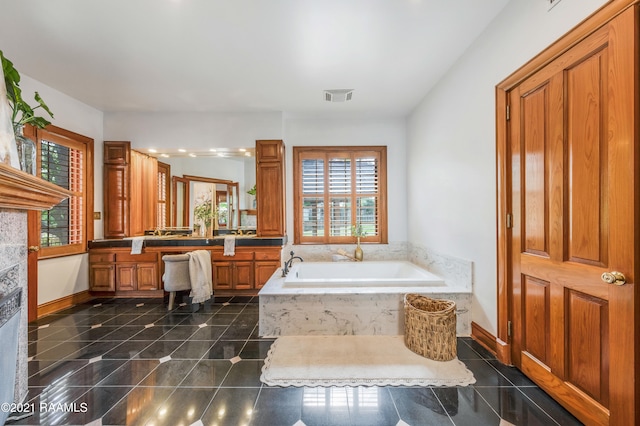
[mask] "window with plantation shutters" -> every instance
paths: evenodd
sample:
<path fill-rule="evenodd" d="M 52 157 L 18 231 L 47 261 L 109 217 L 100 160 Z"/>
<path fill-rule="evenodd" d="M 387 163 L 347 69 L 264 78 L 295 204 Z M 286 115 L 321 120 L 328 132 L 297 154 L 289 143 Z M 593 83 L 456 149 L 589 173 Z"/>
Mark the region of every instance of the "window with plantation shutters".
<path fill-rule="evenodd" d="M 350 243 L 355 241 L 353 234 L 354 226 L 358 226 L 364 234 L 360 242 L 387 243 L 386 226 L 386 147 L 376 146 L 374 147 L 294 147 L 294 190 L 296 194 L 294 208 L 295 223 L 294 230 L 294 239 L 296 244 L 313 243 L 323 244 L 336 243 Z"/>
<path fill-rule="evenodd" d="M 88 167 L 88 158 L 92 157 L 92 150 L 93 140 L 55 127 L 50 125 L 46 130 L 37 129 L 36 134 L 38 142 L 40 173 L 41 178 L 71 191 L 72 196 L 49 210 L 41 212 L 40 219 L 40 257 L 48 257 L 86 252 L 87 248 L 87 241 L 92 232 L 91 219 L 89 215 L 92 208 L 93 195 L 92 191 L 93 183 L 92 174 Z"/>
<path fill-rule="evenodd" d="M 157 184 L 157 228 L 165 228 L 170 226 L 169 210 L 170 198 L 169 184 L 170 174 L 170 165 L 158 161 Z"/>

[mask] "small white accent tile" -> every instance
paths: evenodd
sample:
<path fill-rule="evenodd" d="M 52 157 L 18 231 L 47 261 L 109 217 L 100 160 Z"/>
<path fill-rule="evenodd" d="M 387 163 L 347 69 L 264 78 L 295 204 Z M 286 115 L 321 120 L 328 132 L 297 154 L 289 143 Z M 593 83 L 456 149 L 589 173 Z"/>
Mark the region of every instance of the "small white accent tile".
<path fill-rule="evenodd" d="M 145 329 L 147 328 L 151 328 L 155 326 L 155 324 L 153 323 L 149 323 L 151 324 L 147 324 L 145 325 Z"/>
<path fill-rule="evenodd" d="M 49 327 L 51 325 L 49 324 L 44 324 L 46 325 L 39 326 L 38 329 L 44 329 Z"/>
<path fill-rule="evenodd" d="M 144 306 L 144 303 L 140 303 L 136 305 L 136 307 L 140 307 Z"/>
<path fill-rule="evenodd" d="M 92 329 L 98 328 L 102 327 L 102 324 L 94 324 L 96 325 L 92 325 L 91 328 Z"/>
<path fill-rule="evenodd" d="M 166 356 L 164 357 L 159 359 L 160 364 L 161 363 L 164 363 L 170 361 L 172 359 L 171 356 Z"/>
<path fill-rule="evenodd" d="M 97 303 L 99 304 L 94 304 L 93 307 L 101 307 L 102 305 L 102 303 Z"/>
<path fill-rule="evenodd" d="M 201 328 L 207 327 L 207 324 L 205 323 L 200 324 L 198 327 Z"/>
<path fill-rule="evenodd" d="M 238 356 L 231 358 L 230 361 L 232 364 L 235 364 L 241 361 L 242 359 Z"/>
<path fill-rule="evenodd" d="M 97 362 L 102 360 L 102 356 L 98 356 L 98 357 L 91 358 L 89 361 L 89 364 Z"/>

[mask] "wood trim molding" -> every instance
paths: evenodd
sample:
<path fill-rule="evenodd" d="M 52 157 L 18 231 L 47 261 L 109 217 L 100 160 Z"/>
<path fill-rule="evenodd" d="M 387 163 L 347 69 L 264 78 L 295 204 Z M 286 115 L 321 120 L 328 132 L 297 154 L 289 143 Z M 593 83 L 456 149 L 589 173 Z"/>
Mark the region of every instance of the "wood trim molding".
<path fill-rule="evenodd" d="M 38 319 L 44 316 L 55 313 L 81 303 L 83 303 L 93 298 L 87 290 L 81 292 L 66 296 L 43 304 L 37 307 L 37 317 Z"/>
<path fill-rule="evenodd" d="M 0 208 L 5 208 L 23 210 L 48 210 L 70 196 L 71 192 L 47 181 L 4 164 L 0 163 Z"/>
<path fill-rule="evenodd" d="M 511 183 L 508 179 L 507 170 L 510 166 L 510 152 L 507 131 L 508 126 L 507 113 L 510 91 L 520 83 L 567 51 L 600 28 L 612 19 L 635 5 L 640 4 L 640 0 L 610 0 L 540 53 L 516 70 L 497 85 L 495 93 L 496 117 L 496 146 L 497 230 L 497 322 L 497 330 L 498 334 L 494 344 L 497 349 L 497 356 L 500 361 L 506 364 L 511 364 L 513 346 L 508 335 L 508 321 L 512 319 L 511 314 L 510 297 L 512 292 L 511 283 L 511 248 L 510 244 L 511 230 L 507 226 L 507 215 L 512 213 L 509 209 L 511 202 Z"/>
<path fill-rule="evenodd" d="M 497 348 L 497 341 L 495 336 L 482 327 L 476 323 L 472 321 L 471 324 L 472 331 L 470 336 L 475 340 L 482 346 L 496 356 Z"/>

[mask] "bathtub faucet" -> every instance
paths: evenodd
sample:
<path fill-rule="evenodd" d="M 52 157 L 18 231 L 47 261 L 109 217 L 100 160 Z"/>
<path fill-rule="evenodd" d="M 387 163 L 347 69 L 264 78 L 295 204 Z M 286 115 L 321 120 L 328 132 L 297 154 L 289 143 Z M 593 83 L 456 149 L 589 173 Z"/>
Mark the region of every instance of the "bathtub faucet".
<path fill-rule="evenodd" d="M 282 277 L 285 277 L 288 273 L 290 269 L 292 266 L 293 260 L 298 259 L 302 262 L 305 260 L 299 256 L 294 256 L 294 252 L 292 250 L 290 253 L 290 259 L 285 262 L 282 271 Z"/>

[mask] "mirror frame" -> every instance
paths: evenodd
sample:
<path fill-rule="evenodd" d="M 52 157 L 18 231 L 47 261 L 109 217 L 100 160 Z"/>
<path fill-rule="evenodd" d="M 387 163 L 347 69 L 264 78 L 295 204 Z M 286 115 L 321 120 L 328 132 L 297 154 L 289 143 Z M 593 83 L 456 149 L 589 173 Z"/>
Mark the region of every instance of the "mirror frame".
<path fill-rule="evenodd" d="M 233 202 L 235 212 L 235 216 L 234 220 L 228 219 L 229 225 L 235 222 L 238 227 L 240 223 L 239 194 L 239 183 L 229 180 L 220 179 L 197 176 L 189 175 L 183 175 L 182 177 L 172 176 L 172 205 L 171 226 L 175 227 L 177 223 L 178 205 L 179 201 L 177 195 L 178 182 L 184 184 L 184 194 L 182 202 L 182 218 L 183 226 L 187 226 L 193 228 L 190 215 L 190 191 L 191 183 L 195 182 L 227 185 L 227 198 L 230 193 L 230 188 L 235 187 L 235 198 Z M 232 229 L 230 226 L 226 229 Z M 229 202 L 228 197 L 226 202 Z"/>

